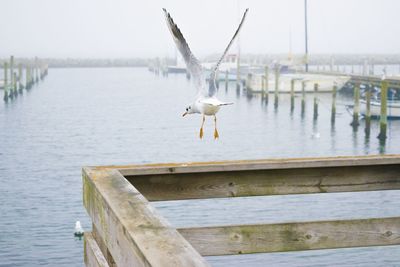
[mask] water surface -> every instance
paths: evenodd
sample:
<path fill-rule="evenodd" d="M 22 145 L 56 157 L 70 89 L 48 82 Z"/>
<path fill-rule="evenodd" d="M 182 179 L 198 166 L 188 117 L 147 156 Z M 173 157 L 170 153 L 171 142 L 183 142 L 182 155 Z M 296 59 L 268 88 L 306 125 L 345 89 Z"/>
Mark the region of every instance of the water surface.
<path fill-rule="evenodd" d="M 296 107 L 291 115 L 288 96 L 280 96 L 278 109 L 274 108 L 272 96 L 268 105 L 257 96 L 248 96 L 243 91 L 237 92 L 232 83 L 226 91 L 222 83 L 219 93 L 220 100 L 233 101 L 234 105 L 222 108 L 218 116 L 220 139 L 214 142 L 212 119 L 206 120 L 204 141 L 198 138 L 201 116 L 180 116 L 196 93 L 184 75 L 171 75 L 167 78 L 155 76 L 145 69 L 137 68 L 98 69 L 50 69 L 48 78 L 10 103 L 0 102 L 0 193 L 1 212 L 0 223 L 0 266 L 83 266 L 83 242 L 73 237 L 74 222 L 79 219 L 88 231 L 92 226 L 82 205 L 81 166 L 90 165 L 222 160 L 345 155 L 388 154 L 400 152 L 400 121 L 391 121 L 388 127 L 388 140 L 382 145 L 378 140 L 379 124 L 373 121 L 370 138 L 365 138 L 363 120 L 356 132 L 350 126 L 351 118 L 344 105 L 352 101 L 343 97 L 338 97 L 336 125 L 330 123 L 330 94 L 319 95 L 319 118 L 313 121 L 313 95 L 307 95 L 307 106 L 303 118 L 300 111 L 300 98 L 296 97 Z M 232 223 L 296 221 L 325 219 L 399 216 L 400 191 L 382 191 L 381 192 L 302 195 L 157 203 L 153 204 L 176 226 L 209 225 Z M 209 257 L 209 261 L 216 266 L 316 266 L 396 266 L 400 261 L 400 247 L 369 248 L 247 255 L 228 257 Z"/>

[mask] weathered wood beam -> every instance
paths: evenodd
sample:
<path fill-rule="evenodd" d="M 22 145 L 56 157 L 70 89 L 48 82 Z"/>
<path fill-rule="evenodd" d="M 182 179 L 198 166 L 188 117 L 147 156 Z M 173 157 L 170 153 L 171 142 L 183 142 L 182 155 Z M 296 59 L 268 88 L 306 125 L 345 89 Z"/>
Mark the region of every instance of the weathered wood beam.
<path fill-rule="evenodd" d="M 111 254 L 117 266 L 208 266 L 207 262 L 200 255 L 183 237 L 160 216 L 156 212 L 142 195 L 122 176 L 118 170 L 109 169 L 83 168 L 83 199 L 84 205 L 95 227 Z"/>
<path fill-rule="evenodd" d="M 236 254 L 259 253 L 293 251 L 338 248 L 395 245 L 400 245 L 400 217 L 394 218 L 384 218 L 370 219 L 306 222 L 273 224 L 255 225 L 243 225 L 211 227 L 179 229 L 179 232 L 204 256 L 231 255 Z"/>
<path fill-rule="evenodd" d="M 359 166 L 331 167 L 315 167 L 284 169 L 270 169 L 260 170 L 215 172 L 205 173 L 183 173 L 156 175 L 127 176 L 127 179 L 150 201 L 211 198 L 273 195 L 296 194 L 341 192 L 346 192 L 400 189 L 400 164 Z"/>
<path fill-rule="evenodd" d="M 128 165 L 120 166 L 116 165 L 99 167 L 97 169 L 105 168 L 106 169 L 112 168 L 119 169 L 122 175 L 126 176 L 164 174 L 179 173 L 217 172 L 229 171 L 254 170 L 281 169 L 308 168 L 313 167 L 337 167 L 352 166 L 377 165 L 400 164 L 400 155 L 369 155 L 367 156 L 348 156 L 330 157 L 308 158 L 275 159 L 247 160 L 218 161 L 212 162 L 173 163 L 155 164 L 148 164 Z"/>
<path fill-rule="evenodd" d="M 109 266 L 103 254 L 95 240 L 90 232 L 85 232 L 84 235 L 84 260 L 86 267 L 109 267 Z"/>

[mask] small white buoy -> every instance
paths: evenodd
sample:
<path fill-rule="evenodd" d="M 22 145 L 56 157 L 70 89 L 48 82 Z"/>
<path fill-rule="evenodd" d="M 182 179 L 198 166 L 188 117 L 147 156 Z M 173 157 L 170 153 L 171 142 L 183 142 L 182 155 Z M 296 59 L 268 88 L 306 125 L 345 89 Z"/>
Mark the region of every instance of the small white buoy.
<path fill-rule="evenodd" d="M 78 237 L 82 237 L 84 233 L 84 231 L 81 225 L 80 221 L 76 221 L 75 225 L 75 229 L 74 236 Z"/>

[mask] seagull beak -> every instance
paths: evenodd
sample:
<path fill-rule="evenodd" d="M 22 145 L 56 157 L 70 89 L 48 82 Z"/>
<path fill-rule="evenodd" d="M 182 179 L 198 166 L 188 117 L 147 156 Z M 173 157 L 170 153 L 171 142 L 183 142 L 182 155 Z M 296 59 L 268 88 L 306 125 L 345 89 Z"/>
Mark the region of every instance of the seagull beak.
<path fill-rule="evenodd" d="M 186 112 L 181 116 L 183 117 L 189 113 L 187 112 Z"/>

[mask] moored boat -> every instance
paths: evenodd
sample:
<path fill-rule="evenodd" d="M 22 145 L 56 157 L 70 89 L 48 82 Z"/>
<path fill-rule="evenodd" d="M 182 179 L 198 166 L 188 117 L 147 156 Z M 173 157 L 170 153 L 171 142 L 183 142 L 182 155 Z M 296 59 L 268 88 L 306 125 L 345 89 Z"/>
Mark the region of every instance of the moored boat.
<path fill-rule="evenodd" d="M 388 99 L 387 104 L 387 118 L 390 119 L 400 119 L 400 101 L 389 101 Z M 381 104 L 379 100 L 371 100 L 370 105 L 371 118 L 379 118 L 381 113 Z M 366 116 L 366 101 L 362 99 L 361 101 L 360 99 L 360 114 L 364 116 Z"/>

